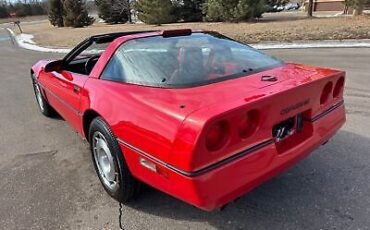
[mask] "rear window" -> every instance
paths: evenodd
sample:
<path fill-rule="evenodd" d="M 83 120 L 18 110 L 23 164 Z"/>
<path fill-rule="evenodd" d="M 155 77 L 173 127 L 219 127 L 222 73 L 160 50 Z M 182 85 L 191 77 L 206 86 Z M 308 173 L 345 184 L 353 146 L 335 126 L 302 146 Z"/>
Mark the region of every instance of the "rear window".
<path fill-rule="evenodd" d="M 125 43 L 119 47 L 109 62 L 102 74 L 102 79 L 154 87 L 176 88 L 191 87 L 203 85 L 226 80 L 239 77 L 245 77 L 251 74 L 273 68 L 282 65 L 282 61 L 269 56 L 255 49 L 225 37 L 218 34 L 194 33 L 189 36 L 182 36 L 166 38 L 159 36 L 149 37 L 132 40 Z"/>

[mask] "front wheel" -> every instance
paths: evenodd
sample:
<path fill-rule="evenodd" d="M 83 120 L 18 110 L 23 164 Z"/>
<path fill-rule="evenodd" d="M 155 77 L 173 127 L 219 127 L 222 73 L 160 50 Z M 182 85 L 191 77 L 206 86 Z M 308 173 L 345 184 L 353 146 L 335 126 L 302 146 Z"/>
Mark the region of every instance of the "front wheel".
<path fill-rule="evenodd" d="M 44 97 L 40 86 L 38 83 L 36 78 L 34 74 L 32 74 L 32 82 L 35 95 L 38 106 L 42 114 L 48 117 L 50 117 L 52 116 L 54 111 L 53 108 L 52 108 Z"/>
<path fill-rule="evenodd" d="M 131 200 L 139 189 L 140 183 L 134 178 L 129 170 L 118 143 L 107 123 L 102 118 L 98 117 L 91 122 L 89 133 L 89 139 L 92 157 L 94 166 L 101 183 L 109 195 L 120 202 L 125 203 Z"/>

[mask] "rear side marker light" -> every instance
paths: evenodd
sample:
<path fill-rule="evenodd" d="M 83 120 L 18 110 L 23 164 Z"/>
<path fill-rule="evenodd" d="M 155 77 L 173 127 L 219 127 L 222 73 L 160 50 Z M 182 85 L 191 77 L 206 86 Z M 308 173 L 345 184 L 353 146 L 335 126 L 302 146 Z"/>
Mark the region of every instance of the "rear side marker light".
<path fill-rule="evenodd" d="M 334 98 L 338 98 L 340 95 L 344 87 L 344 77 L 341 77 L 337 82 L 334 89 L 333 96 Z"/>
<path fill-rule="evenodd" d="M 208 130 L 206 134 L 206 141 L 205 139 L 206 148 L 210 151 L 216 151 L 222 148 L 226 143 L 229 136 L 229 125 L 227 121 L 223 120 L 213 124 Z"/>
<path fill-rule="evenodd" d="M 256 131 L 259 121 L 259 115 L 258 111 L 254 110 L 247 112 L 241 119 L 238 129 L 238 133 L 241 138 L 246 138 L 250 136 Z"/>
<path fill-rule="evenodd" d="M 330 96 L 333 90 L 333 84 L 334 83 L 330 82 L 326 84 L 322 92 L 320 100 L 320 104 L 323 105 L 327 103 Z"/>

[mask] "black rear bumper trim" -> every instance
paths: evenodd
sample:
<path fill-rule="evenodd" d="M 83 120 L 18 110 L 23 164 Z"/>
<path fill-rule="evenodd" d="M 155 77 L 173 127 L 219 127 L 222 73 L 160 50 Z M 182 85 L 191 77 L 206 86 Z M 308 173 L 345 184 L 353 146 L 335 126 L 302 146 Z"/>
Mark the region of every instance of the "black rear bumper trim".
<path fill-rule="evenodd" d="M 308 119 L 308 121 L 313 122 L 315 122 L 319 120 L 330 113 L 334 111 L 343 105 L 344 105 L 344 101 L 343 100 L 341 101 L 335 105 L 326 110 L 325 111 L 310 119 Z"/>
<path fill-rule="evenodd" d="M 216 163 L 201 169 L 193 172 L 189 172 L 182 170 L 164 162 L 161 160 L 132 145 L 120 139 L 117 139 L 119 143 L 135 151 L 141 155 L 146 157 L 159 164 L 175 172 L 184 176 L 191 177 L 193 177 L 201 175 L 218 168 L 223 166 L 231 162 L 241 158 L 254 152 L 274 143 L 273 139 L 267 140 L 254 146 L 234 155 L 227 158 Z"/>

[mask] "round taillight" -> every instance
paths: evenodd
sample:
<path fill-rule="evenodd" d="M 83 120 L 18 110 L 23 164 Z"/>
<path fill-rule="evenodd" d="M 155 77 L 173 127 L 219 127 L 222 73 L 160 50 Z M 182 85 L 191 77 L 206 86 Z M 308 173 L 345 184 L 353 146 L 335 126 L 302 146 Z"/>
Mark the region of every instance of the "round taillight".
<path fill-rule="evenodd" d="M 333 84 L 334 83 L 330 82 L 326 84 L 322 92 L 320 100 L 320 104 L 322 105 L 327 103 L 330 96 L 332 92 L 333 88 Z"/>
<path fill-rule="evenodd" d="M 207 133 L 206 136 L 206 148 L 210 151 L 216 151 L 222 148 L 226 143 L 229 136 L 229 126 L 227 121 L 223 120 L 214 124 L 209 128 Z"/>
<path fill-rule="evenodd" d="M 255 131 L 258 125 L 259 117 L 259 115 L 257 111 L 253 110 L 248 112 L 241 118 L 238 129 L 239 136 L 242 138 L 246 138 L 252 135 Z"/>
<path fill-rule="evenodd" d="M 344 77 L 341 77 L 337 82 L 335 86 L 333 94 L 334 98 L 338 98 L 340 95 L 344 87 Z"/>

